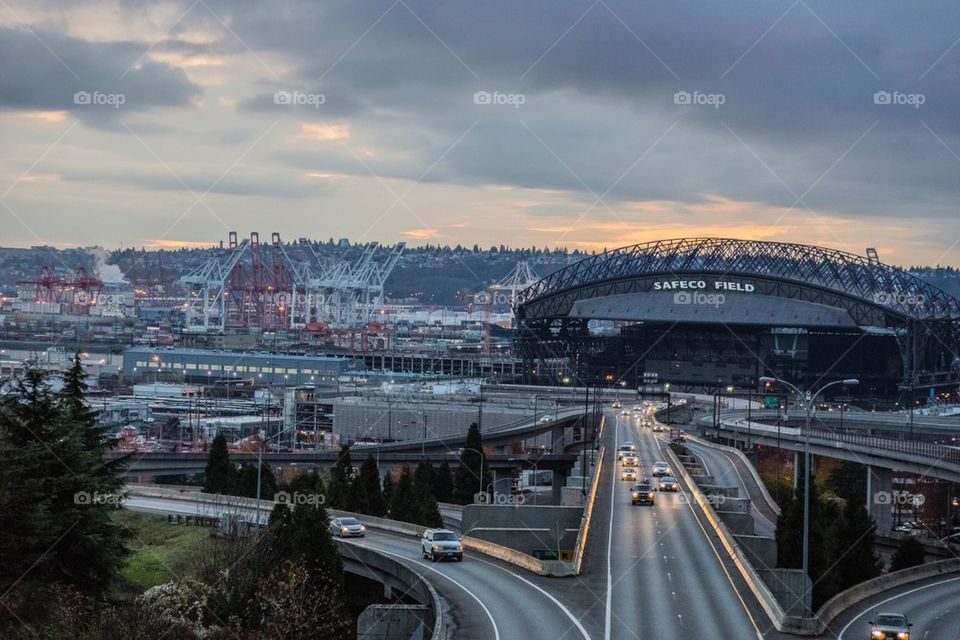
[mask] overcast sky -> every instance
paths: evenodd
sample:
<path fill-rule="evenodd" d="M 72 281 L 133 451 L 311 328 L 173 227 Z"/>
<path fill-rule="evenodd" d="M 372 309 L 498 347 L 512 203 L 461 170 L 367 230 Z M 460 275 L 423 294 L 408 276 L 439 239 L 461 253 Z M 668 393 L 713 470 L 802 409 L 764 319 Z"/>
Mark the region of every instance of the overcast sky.
<path fill-rule="evenodd" d="M 714 235 L 820 244 L 860 253 L 874 245 L 887 263 L 960 265 L 960 4 L 954 0 L 830 1 L 533 0 L 173 1 L 2 0 L 0 9 L 0 245 L 39 244 L 167 247 L 217 243 L 231 230 L 296 237 L 599 249 L 655 239 Z"/>

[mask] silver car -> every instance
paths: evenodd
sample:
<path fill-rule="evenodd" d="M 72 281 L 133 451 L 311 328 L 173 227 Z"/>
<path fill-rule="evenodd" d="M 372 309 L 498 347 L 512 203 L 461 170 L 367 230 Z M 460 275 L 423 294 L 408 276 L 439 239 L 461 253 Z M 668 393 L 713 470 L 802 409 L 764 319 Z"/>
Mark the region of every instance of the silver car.
<path fill-rule="evenodd" d="M 347 537 L 365 537 L 365 527 L 358 519 L 351 517 L 341 517 L 332 519 L 330 523 L 330 531 L 332 535 L 342 538 Z"/>
<path fill-rule="evenodd" d="M 873 621 L 869 622 L 871 629 L 870 640 L 910 640 L 912 624 L 908 623 L 906 616 L 898 613 L 878 613 Z"/>
<path fill-rule="evenodd" d="M 462 543 L 456 534 L 452 531 L 444 529 L 428 529 L 424 531 L 421 540 L 421 555 L 426 558 L 430 559 L 434 562 L 443 558 L 454 558 L 458 561 L 463 561 L 463 547 Z"/>

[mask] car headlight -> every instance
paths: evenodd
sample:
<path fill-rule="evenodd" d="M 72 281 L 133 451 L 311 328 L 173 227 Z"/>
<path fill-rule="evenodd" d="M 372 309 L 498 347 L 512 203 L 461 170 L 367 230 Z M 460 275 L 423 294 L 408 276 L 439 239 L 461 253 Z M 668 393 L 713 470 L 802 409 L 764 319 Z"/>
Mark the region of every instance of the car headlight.
<path fill-rule="evenodd" d="M 897 639 L 900 640 L 909 640 L 909 632 L 899 632 L 897 635 Z"/>
<path fill-rule="evenodd" d="M 653 499 L 654 495 L 653 491 L 648 494 L 648 498 Z"/>
<path fill-rule="evenodd" d="M 885 636 L 885 632 L 878 630 L 873 630 L 871 636 L 873 638 L 878 640 L 882 640 Z"/>
<path fill-rule="evenodd" d="M 345 533 L 349 532 L 349 529 L 346 527 L 341 527 L 341 531 Z"/>
<path fill-rule="evenodd" d="M 365 531 L 365 526 L 363 525 L 360 526 L 360 531 Z"/>
<path fill-rule="evenodd" d="M 440 546 L 435 544 L 434 546 L 433 544 L 433 550 L 438 551 L 442 548 Z"/>

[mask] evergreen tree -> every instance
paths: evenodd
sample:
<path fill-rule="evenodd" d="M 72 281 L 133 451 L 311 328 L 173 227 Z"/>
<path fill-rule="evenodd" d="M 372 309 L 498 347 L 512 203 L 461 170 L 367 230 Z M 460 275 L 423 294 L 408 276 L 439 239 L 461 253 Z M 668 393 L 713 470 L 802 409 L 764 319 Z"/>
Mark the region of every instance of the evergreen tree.
<path fill-rule="evenodd" d="M 923 564 L 925 560 L 925 553 L 922 545 L 915 537 L 907 535 L 901 538 L 898 544 L 898 546 L 891 559 L 890 571 L 896 571 Z"/>
<path fill-rule="evenodd" d="M 60 583 L 73 586 L 88 594 L 106 590 L 118 573 L 126 552 L 124 530 L 112 522 L 110 513 L 120 504 L 123 481 L 117 473 L 125 461 L 105 464 L 103 458 L 112 444 L 84 400 L 85 384 L 83 370 L 77 358 L 65 375 L 63 390 L 55 394 L 51 389 L 46 374 L 31 366 L 13 384 L 12 392 L 0 399 L 0 549 L 0 591 L 5 593 L 24 579 L 28 583 Z"/>
<path fill-rule="evenodd" d="M 337 460 L 330 472 L 330 478 L 327 484 L 327 503 L 331 508 L 340 509 L 350 509 L 352 473 L 352 462 L 349 446 L 343 445 Z"/>
<path fill-rule="evenodd" d="M 433 493 L 437 501 L 443 503 L 450 503 L 453 493 L 453 478 L 450 466 L 446 459 L 441 462 L 440 466 L 433 470 Z"/>
<path fill-rule="evenodd" d="M 414 522 L 417 515 L 417 502 L 413 486 L 413 475 L 408 467 L 404 466 L 401 471 L 400 475 L 391 493 L 391 501 L 389 507 L 389 514 L 392 519 L 400 520 L 406 522 Z"/>
<path fill-rule="evenodd" d="M 54 454 L 70 472 L 61 478 L 66 490 L 57 496 L 57 514 L 62 523 L 70 523 L 58 544 L 57 572 L 61 579 L 85 591 L 100 592 L 108 588 L 119 572 L 127 551 L 124 545 L 129 533 L 113 522 L 110 512 L 119 507 L 123 486 L 121 474 L 127 462 L 127 456 L 106 463 L 103 456 L 116 445 L 116 440 L 109 436 L 106 428 L 98 423 L 96 413 L 90 409 L 85 398 L 87 377 L 77 353 L 72 364 L 63 374 L 63 387 L 55 399 L 61 414 L 58 431 L 60 454 Z M 85 505 L 77 498 L 81 496 L 91 496 Z"/>
<path fill-rule="evenodd" d="M 233 483 L 233 468 L 231 464 L 226 438 L 222 432 L 218 432 L 212 441 L 208 454 L 204 477 L 203 491 L 208 493 L 223 494 L 229 494 Z"/>
<path fill-rule="evenodd" d="M 367 500 L 367 510 L 363 512 L 373 516 L 382 517 L 385 513 L 386 509 L 380 481 L 379 469 L 372 455 L 368 455 L 360 467 L 359 476 L 356 482 L 364 487 Z"/>
<path fill-rule="evenodd" d="M 243 464 L 233 477 L 229 493 L 231 495 L 253 498 L 257 498 L 257 463 Z M 260 474 L 260 500 L 273 500 L 278 490 L 277 480 L 270 466 L 263 462 Z"/>
<path fill-rule="evenodd" d="M 382 491 L 384 510 L 384 515 L 388 514 L 390 509 L 395 491 L 395 483 L 392 476 L 392 473 L 387 473 L 383 480 L 383 487 Z"/>
<path fill-rule="evenodd" d="M 370 514 L 370 504 L 369 497 L 367 493 L 366 486 L 357 477 L 349 484 L 349 489 L 347 503 L 347 510 L 358 513 L 366 514 Z"/>
<path fill-rule="evenodd" d="M 867 474 L 865 465 L 850 461 L 840 461 L 831 471 L 826 484 L 827 488 L 846 500 L 862 504 L 866 502 L 866 478 Z"/>
<path fill-rule="evenodd" d="M 432 466 L 429 461 L 424 460 L 420 462 L 414 473 L 413 488 L 416 504 L 412 522 L 426 527 L 442 527 L 442 520 L 438 508 L 437 501 L 433 493 L 433 479 L 434 475 Z"/>
<path fill-rule="evenodd" d="M 836 588 L 838 592 L 880 575 L 883 563 L 876 551 L 874 542 L 876 530 L 875 523 L 861 503 L 847 500 L 838 528 L 837 547 L 839 554 L 833 571 L 836 575 Z"/>
<path fill-rule="evenodd" d="M 469 427 L 464 448 L 460 456 L 460 463 L 455 475 L 454 490 L 454 502 L 465 505 L 473 502 L 476 494 L 485 491 L 489 483 L 488 467 L 483 449 L 482 439 L 478 425 L 474 423 Z"/>

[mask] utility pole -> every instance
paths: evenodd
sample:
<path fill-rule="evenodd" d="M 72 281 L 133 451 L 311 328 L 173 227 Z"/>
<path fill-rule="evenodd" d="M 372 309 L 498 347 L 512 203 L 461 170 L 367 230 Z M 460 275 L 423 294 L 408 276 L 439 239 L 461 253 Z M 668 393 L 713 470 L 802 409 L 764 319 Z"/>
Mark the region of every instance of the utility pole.
<path fill-rule="evenodd" d="M 586 482 L 587 460 L 586 435 L 589 407 L 589 386 L 585 384 L 585 399 L 583 425 L 581 431 L 582 455 L 582 466 L 581 470 L 582 484 L 582 495 L 585 499 L 586 493 Z"/>
<path fill-rule="evenodd" d="M 818 398 L 827 388 L 840 384 L 846 386 L 859 385 L 859 379 L 846 379 L 833 381 L 823 386 L 817 391 L 804 393 L 796 386 L 779 378 L 769 377 L 762 377 L 759 382 L 779 382 L 794 391 L 799 402 L 805 403 L 806 407 L 804 434 L 804 497 L 803 528 L 802 568 L 805 575 L 809 576 L 810 506 L 811 466 L 810 435 L 812 412 Z"/>

